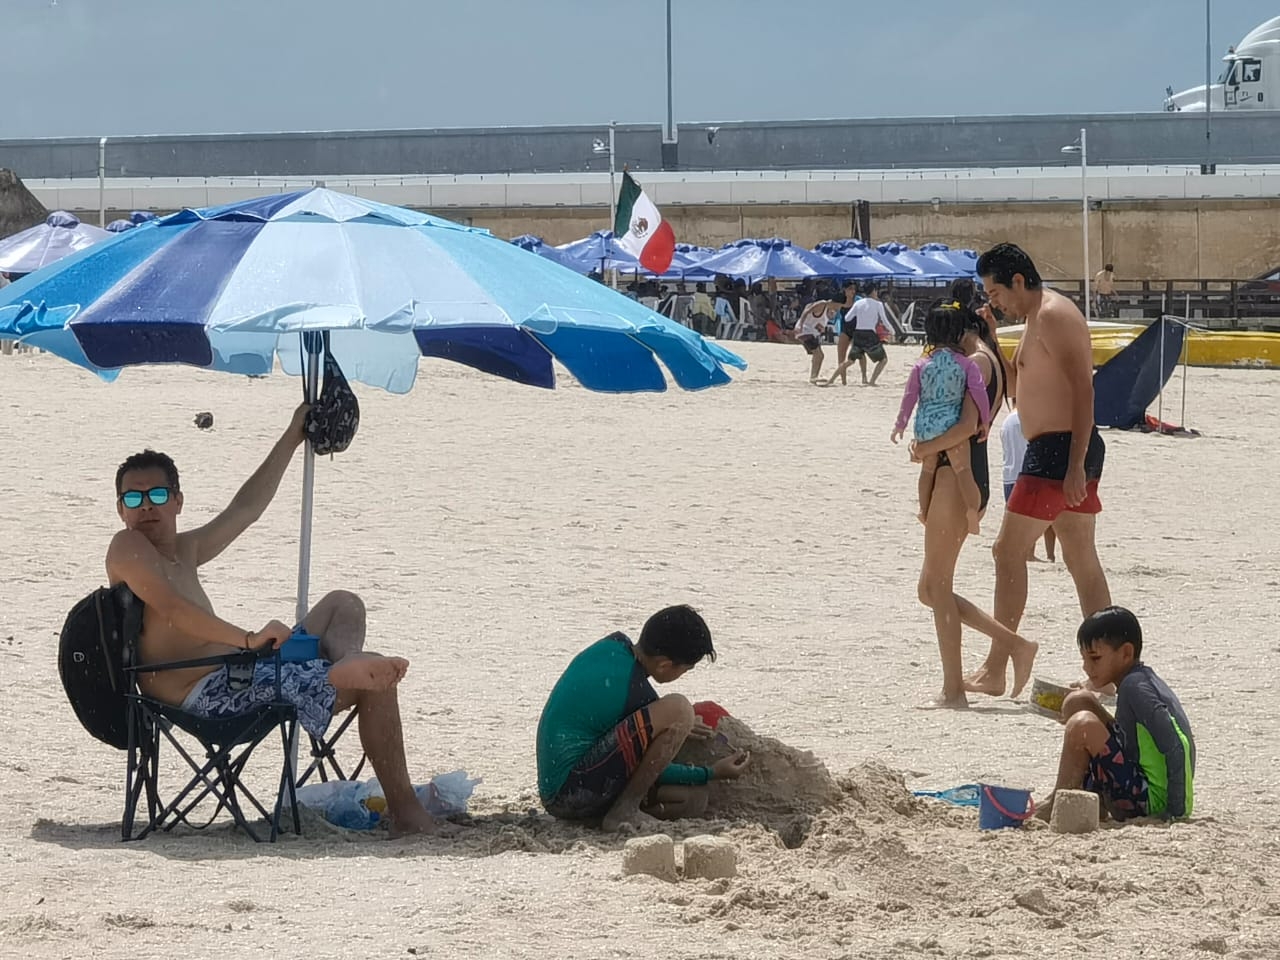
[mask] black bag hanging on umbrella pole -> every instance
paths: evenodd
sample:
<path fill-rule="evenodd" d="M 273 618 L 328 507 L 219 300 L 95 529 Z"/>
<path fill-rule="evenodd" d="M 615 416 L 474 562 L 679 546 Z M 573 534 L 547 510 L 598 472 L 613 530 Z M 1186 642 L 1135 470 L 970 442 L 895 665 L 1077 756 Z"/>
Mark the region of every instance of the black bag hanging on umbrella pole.
<path fill-rule="evenodd" d="M 354 437 L 359 423 L 358 401 L 330 350 L 329 331 L 305 331 L 300 334 L 304 400 L 310 407 L 304 421 L 304 431 L 307 441 L 304 455 L 302 509 L 300 530 L 298 584 L 295 613 L 297 624 L 304 620 L 309 608 L 308 601 L 313 505 L 315 455 L 345 451 Z M 323 385 L 319 382 L 322 359 L 324 370 Z"/>

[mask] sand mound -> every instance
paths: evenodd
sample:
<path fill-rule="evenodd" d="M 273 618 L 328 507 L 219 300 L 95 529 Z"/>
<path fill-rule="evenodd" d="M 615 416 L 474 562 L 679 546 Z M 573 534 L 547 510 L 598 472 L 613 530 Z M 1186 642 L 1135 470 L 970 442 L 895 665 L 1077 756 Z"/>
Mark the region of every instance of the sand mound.
<path fill-rule="evenodd" d="M 825 766 L 812 752 L 799 750 L 771 737 L 759 735 L 743 722 L 727 716 L 718 723 L 716 737 L 706 741 L 688 741 L 677 756 L 677 762 L 708 766 L 738 750 L 748 750 L 752 757 L 747 773 L 737 780 L 712 781 L 707 816 L 770 823 L 781 817 L 814 813 L 838 800 L 842 792 Z"/>
<path fill-rule="evenodd" d="M 677 757 L 678 762 L 707 765 L 738 750 L 750 750 L 752 763 L 747 773 L 736 781 L 712 781 L 707 816 L 711 818 L 758 823 L 777 833 L 784 846 L 792 849 L 804 843 L 817 823 L 823 833 L 860 837 L 859 818 L 882 822 L 887 817 L 913 816 L 921 807 L 906 787 L 902 774 L 876 761 L 865 762 L 836 779 L 812 752 L 800 750 L 771 737 L 760 735 L 739 719 L 727 717 L 720 721 L 715 739 L 687 742 Z"/>

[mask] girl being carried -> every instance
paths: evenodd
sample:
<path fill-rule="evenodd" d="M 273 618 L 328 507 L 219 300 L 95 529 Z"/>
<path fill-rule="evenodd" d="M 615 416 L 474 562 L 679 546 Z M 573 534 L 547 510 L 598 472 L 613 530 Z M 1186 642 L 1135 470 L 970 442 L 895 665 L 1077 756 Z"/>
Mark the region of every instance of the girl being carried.
<path fill-rule="evenodd" d="M 919 404 L 914 426 L 916 440 L 928 440 L 943 435 L 960 420 L 965 405 L 973 404 L 978 412 L 979 436 L 985 436 L 991 416 L 985 383 L 976 364 L 963 353 L 961 345 L 968 311 L 956 301 L 945 301 L 931 308 L 924 325 L 926 354 L 913 364 L 891 440 L 895 445 L 903 434 L 913 409 Z M 918 487 L 921 523 L 926 521 L 939 459 L 946 456 L 954 472 L 965 503 L 969 532 L 978 534 L 981 495 L 971 469 L 968 441 L 923 461 Z"/>

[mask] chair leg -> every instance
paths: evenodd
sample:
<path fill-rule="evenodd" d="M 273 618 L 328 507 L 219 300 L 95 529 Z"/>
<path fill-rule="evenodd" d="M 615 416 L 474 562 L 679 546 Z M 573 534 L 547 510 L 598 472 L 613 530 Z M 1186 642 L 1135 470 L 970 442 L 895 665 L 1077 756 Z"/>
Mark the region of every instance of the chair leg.
<path fill-rule="evenodd" d="M 345 773 L 336 756 L 336 745 L 358 716 L 358 709 L 352 709 L 343 719 L 337 730 L 327 739 L 310 736 L 312 762 L 297 778 L 295 786 L 301 787 L 315 774 L 321 782 L 328 782 L 330 770 L 337 780 L 356 780 L 368 759 L 362 751 L 360 760 L 350 774 Z"/>

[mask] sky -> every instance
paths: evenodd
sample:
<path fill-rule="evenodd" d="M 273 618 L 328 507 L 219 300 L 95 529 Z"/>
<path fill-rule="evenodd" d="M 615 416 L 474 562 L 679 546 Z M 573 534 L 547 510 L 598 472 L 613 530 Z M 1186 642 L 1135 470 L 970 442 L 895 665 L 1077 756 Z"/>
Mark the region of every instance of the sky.
<path fill-rule="evenodd" d="M 646 122 L 665 121 L 665 0 L 100 0 L 0 0 L 0 31 L 6 55 L 0 62 L 0 139 L 47 137 Z M 1167 84 L 1177 90 L 1203 83 L 1206 0 L 968 0 L 673 0 L 674 113 L 677 124 L 743 120 L 1160 111 Z M 1280 13 L 1280 0 L 1216 0 L 1211 4 L 1214 63 L 1251 28 Z"/>

